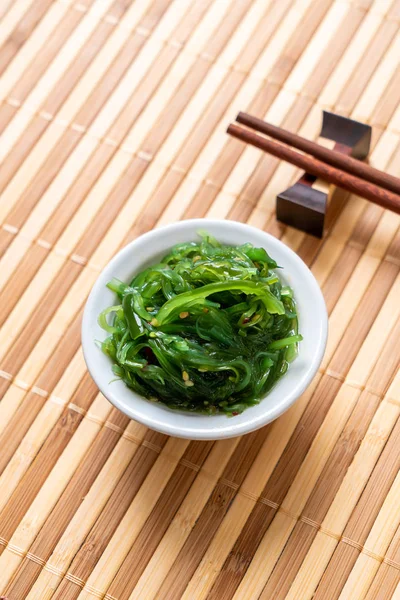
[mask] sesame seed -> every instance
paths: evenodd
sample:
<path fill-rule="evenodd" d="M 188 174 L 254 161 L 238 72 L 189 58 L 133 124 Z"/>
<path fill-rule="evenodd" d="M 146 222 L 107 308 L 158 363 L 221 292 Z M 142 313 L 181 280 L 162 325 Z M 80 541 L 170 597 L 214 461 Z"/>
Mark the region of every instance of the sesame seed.
<path fill-rule="evenodd" d="M 193 262 L 195 262 L 201 259 L 201 256 L 199 255 L 195 255 L 197 256 L 193 257 Z"/>
<path fill-rule="evenodd" d="M 194 386 L 194 382 L 190 380 L 186 380 L 188 381 L 185 381 L 185 386 L 189 387 L 193 387 Z"/>
<path fill-rule="evenodd" d="M 153 318 L 150 322 L 151 325 L 156 327 L 156 326 L 160 325 L 159 324 L 156 318 Z"/>
<path fill-rule="evenodd" d="M 204 313 L 208 313 L 209 311 L 209 309 L 205 307 L 204 306 L 203 311 Z"/>
<path fill-rule="evenodd" d="M 148 312 L 152 312 L 154 309 L 154 307 L 148 306 L 150 307 L 146 307 L 146 309 Z"/>
<path fill-rule="evenodd" d="M 184 311 L 180 313 L 179 316 L 182 319 L 187 318 L 189 316 L 189 312 L 188 311 Z"/>
<path fill-rule="evenodd" d="M 182 377 L 185 382 L 189 380 L 189 376 L 187 372 L 185 371 L 182 372 Z"/>
<path fill-rule="evenodd" d="M 208 369 L 200 368 L 199 367 L 198 371 L 203 373 L 208 371 Z"/>

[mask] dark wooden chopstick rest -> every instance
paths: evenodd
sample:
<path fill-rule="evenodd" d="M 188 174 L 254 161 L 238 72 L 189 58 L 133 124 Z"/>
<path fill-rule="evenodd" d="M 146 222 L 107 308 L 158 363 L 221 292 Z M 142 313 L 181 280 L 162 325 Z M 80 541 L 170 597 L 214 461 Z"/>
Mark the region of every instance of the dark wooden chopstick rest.
<path fill-rule="evenodd" d="M 323 110 L 323 119 L 319 139 L 330 140 L 333 152 L 317 143 L 300 137 L 245 113 L 240 112 L 236 120 L 240 123 L 251 127 L 249 120 L 261 121 L 259 131 L 268 134 L 271 130 L 275 132 L 275 139 L 290 144 L 293 139 L 297 140 L 296 147 L 320 159 L 331 157 L 330 165 L 339 167 L 346 164 L 346 158 L 350 158 L 354 166 L 365 165 L 362 161 L 369 155 L 371 136 L 371 127 L 362 123 Z M 303 173 L 296 183 L 278 194 L 276 198 L 276 214 L 277 220 L 315 236 L 321 238 L 330 225 L 334 216 L 341 207 L 343 199 L 343 194 L 334 194 L 335 187 L 331 185 L 320 186 L 321 180 L 315 176 L 308 173 Z"/>

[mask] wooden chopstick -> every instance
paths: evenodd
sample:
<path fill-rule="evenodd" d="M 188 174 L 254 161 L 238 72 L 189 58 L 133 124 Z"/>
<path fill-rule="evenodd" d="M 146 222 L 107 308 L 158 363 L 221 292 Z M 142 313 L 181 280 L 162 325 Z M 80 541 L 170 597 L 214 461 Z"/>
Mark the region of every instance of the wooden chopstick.
<path fill-rule="evenodd" d="M 306 155 L 301 154 L 282 144 L 270 140 L 250 130 L 234 124 L 230 124 L 227 130 L 229 134 L 274 156 L 298 167 L 313 175 L 320 177 L 326 181 L 369 200 L 374 203 L 384 208 L 400 214 L 400 196 L 390 191 L 358 177 L 347 172 L 334 167 L 326 163 Z"/>
<path fill-rule="evenodd" d="M 272 138 L 304 152 L 324 162 L 374 184 L 400 195 L 400 179 L 391 175 L 374 168 L 367 164 L 361 161 L 322 146 L 310 140 L 276 126 L 243 112 L 239 112 L 237 116 L 236 121 L 255 130 L 268 135 Z"/>

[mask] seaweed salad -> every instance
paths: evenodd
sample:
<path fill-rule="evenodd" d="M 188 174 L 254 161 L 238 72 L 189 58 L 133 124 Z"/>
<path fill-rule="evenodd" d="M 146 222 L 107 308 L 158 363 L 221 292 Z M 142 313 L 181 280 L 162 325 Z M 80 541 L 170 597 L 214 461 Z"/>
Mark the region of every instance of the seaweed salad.
<path fill-rule="evenodd" d="M 221 413 L 233 416 L 258 403 L 284 374 L 297 354 L 298 343 L 303 338 L 298 333 L 297 312 L 292 290 L 282 283 L 277 273 L 278 265 L 263 248 L 257 248 L 249 243 L 236 247 L 222 244 L 206 232 L 199 232 L 200 242 L 179 243 L 158 263 L 137 274 L 129 284 L 113 279 L 106 286 L 118 296 L 118 303 L 104 310 L 99 317 L 99 325 L 110 334 L 101 344 L 101 350 L 111 358 L 115 375 L 134 391 L 150 400 L 161 402 L 171 408 L 212 414 Z"/>

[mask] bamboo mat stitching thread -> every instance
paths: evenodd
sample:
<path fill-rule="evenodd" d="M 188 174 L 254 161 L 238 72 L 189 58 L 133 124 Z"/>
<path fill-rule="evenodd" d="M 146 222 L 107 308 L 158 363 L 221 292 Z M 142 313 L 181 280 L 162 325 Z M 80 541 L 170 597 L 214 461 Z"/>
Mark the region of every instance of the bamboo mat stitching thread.
<path fill-rule="evenodd" d="M 296 522 L 302 522 L 316 529 L 321 533 L 336 540 L 338 542 L 342 542 L 354 548 L 359 552 L 380 563 L 387 564 L 400 571 L 400 563 L 386 557 L 378 555 L 359 543 L 349 538 L 334 533 L 324 528 L 319 524 L 304 516 L 297 517 L 274 502 L 262 497 L 256 498 L 249 493 L 238 490 L 238 493 L 252 500 L 266 505 L 286 515 Z M 87 590 L 100 597 L 107 597 L 99 590 L 91 586 L 87 586 L 85 580 L 77 577 L 71 573 L 59 569 L 47 561 L 34 554 L 27 552 L 12 544 L 8 543 L 5 539 L 0 537 L 0 544 L 8 548 L 12 553 L 36 563 L 43 567 L 45 570 L 65 578 L 82 588 L 86 586 Z M 237 490 L 238 486 L 232 482 L 220 478 L 219 483 L 233 489 Z M 199 471 L 201 468 L 196 465 L 192 465 L 187 461 L 182 459 L 177 463 L 190 468 L 196 467 L 194 470 Z M 157 448 L 142 441 L 143 445 L 160 452 L 162 448 Z M 167 454 L 163 455 L 168 459 L 174 461 L 172 457 Z M 206 473 L 202 472 L 203 476 L 207 477 Z M 140 444 L 141 442 L 133 442 Z"/>

